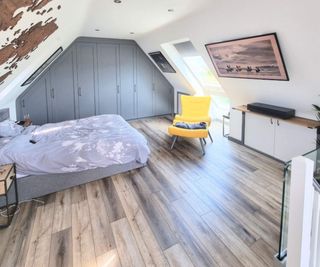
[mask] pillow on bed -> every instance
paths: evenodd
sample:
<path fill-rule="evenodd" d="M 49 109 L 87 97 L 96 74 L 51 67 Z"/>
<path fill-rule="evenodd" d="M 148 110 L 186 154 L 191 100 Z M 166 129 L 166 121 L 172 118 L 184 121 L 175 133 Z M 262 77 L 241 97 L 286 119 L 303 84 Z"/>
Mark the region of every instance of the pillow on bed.
<path fill-rule="evenodd" d="M 0 137 L 14 137 L 20 134 L 24 129 L 25 128 L 21 126 L 16 124 L 14 121 L 8 120 L 4 120 L 6 121 L 0 122 Z"/>

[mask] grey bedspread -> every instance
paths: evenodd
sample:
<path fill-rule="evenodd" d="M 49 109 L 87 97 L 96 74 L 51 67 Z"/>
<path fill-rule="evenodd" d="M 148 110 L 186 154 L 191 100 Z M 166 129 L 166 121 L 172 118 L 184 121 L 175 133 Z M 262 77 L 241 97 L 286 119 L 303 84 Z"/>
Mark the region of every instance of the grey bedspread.
<path fill-rule="evenodd" d="M 77 120 L 67 121 L 59 123 L 46 124 L 42 126 L 36 127 L 14 138 L 0 149 L 0 164 L 16 162 L 18 176 L 35 175 L 40 175 L 52 173 L 61 173 L 76 172 L 101 167 L 106 167 L 116 164 L 123 164 L 135 161 L 143 164 L 147 161 L 150 151 L 147 145 L 147 141 L 142 134 L 132 127 L 119 115 L 103 115 Z M 29 140 L 35 140 L 35 144 L 30 143 Z"/>

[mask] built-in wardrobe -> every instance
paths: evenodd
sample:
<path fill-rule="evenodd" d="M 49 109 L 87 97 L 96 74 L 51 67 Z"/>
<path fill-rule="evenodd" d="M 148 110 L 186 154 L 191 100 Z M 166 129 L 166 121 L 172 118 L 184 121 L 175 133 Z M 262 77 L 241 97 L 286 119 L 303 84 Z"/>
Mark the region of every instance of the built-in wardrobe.
<path fill-rule="evenodd" d="M 119 114 L 128 120 L 138 118 L 169 114 L 173 113 L 173 87 L 133 40 L 123 40 L 88 38 L 79 38 L 23 93 L 18 97 L 16 103 L 18 119 L 22 120 L 25 114 L 29 114 L 34 124 L 43 124 L 49 122 L 58 122 L 66 120 L 82 118 L 95 115 L 106 114 Z"/>

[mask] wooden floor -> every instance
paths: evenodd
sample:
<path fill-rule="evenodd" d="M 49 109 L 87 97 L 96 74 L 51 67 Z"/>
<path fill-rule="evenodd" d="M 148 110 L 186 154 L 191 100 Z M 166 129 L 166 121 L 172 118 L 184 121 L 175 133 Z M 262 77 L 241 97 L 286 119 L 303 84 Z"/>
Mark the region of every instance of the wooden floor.
<path fill-rule="evenodd" d="M 220 125 L 216 125 L 214 131 L 214 144 L 208 143 L 206 147 L 207 154 L 202 159 L 199 140 L 179 140 L 174 149 L 170 151 L 171 138 L 165 132 L 170 122 L 162 117 L 131 122 L 133 126 L 140 130 L 147 138 L 152 152 L 147 167 L 80 186 L 45 197 L 45 204 L 33 203 L 21 203 L 21 209 L 9 228 L 0 231 L 0 258 L 1 266 L 91 266 L 176 266 L 225 266 L 229 267 L 254 266 L 275 266 L 274 256 L 276 252 L 278 241 L 282 179 L 282 165 L 253 151 L 229 141 L 222 137 Z"/>

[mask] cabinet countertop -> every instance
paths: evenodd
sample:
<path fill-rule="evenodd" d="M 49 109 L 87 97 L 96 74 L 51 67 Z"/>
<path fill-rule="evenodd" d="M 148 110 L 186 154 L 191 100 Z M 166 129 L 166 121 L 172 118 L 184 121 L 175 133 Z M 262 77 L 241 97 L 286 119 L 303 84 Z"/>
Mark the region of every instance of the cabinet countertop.
<path fill-rule="evenodd" d="M 299 117 L 292 117 L 294 118 L 287 119 L 275 118 L 290 123 L 306 127 L 311 129 L 315 129 L 320 128 L 320 121 Z M 271 116 L 255 112 L 253 112 L 247 109 L 247 105 L 243 105 L 239 106 L 233 107 L 234 110 L 236 110 L 247 113 L 252 113 L 263 116 L 268 117 L 273 117 Z"/>

